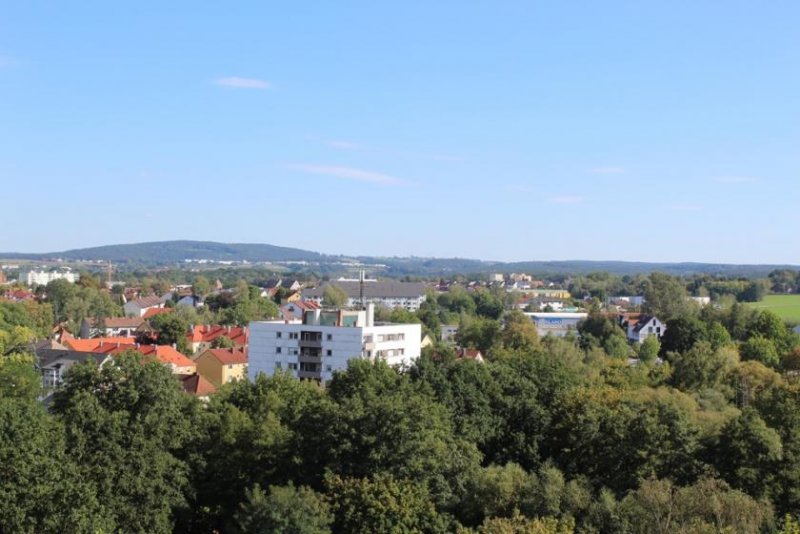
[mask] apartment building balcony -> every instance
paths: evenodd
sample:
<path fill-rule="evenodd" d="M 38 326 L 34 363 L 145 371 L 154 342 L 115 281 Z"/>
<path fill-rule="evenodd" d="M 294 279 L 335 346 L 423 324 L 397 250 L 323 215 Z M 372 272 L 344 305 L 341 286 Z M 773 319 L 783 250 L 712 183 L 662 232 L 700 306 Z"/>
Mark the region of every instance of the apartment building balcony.
<path fill-rule="evenodd" d="M 301 352 L 298 356 L 298 361 L 301 363 L 322 364 L 322 355 L 319 353 L 307 353 Z"/>
<path fill-rule="evenodd" d="M 318 332 L 301 332 L 299 343 L 300 348 L 311 348 L 322 349 L 322 334 Z"/>

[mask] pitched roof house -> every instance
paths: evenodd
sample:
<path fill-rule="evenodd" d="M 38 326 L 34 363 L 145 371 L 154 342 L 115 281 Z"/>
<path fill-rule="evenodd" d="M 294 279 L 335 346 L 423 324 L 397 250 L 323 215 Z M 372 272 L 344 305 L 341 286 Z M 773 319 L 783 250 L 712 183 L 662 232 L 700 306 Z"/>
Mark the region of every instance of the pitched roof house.
<path fill-rule="evenodd" d="M 300 300 L 293 302 L 289 302 L 280 307 L 281 316 L 285 318 L 289 316 L 295 319 L 302 320 L 303 316 L 306 311 L 311 311 L 323 308 L 317 301 L 311 300 Z"/>
<path fill-rule="evenodd" d="M 198 373 L 216 386 L 220 386 L 231 381 L 246 379 L 247 373 L 248 354 L 246 349 L 242 348 L 235 349 L 209 349 L 203 352 L 198 356 L 194 358 Z"/>
<path fill-rule="evenodd" d="M 192 374 L 196 372 L 196 366 L 194 362 L 179 352 L 174 347 L 167 345 L 138 345 L 133 338 L 96 338 L 94 339 L 71 339 L 66 341 L 67 346 L 76 351 L 89 352 L 100 354 L 116 355 L 129 350 L 134 350 L 146 357 L 154 358 L 170 368 L 174 374 Z"/>
<path fill-rule="evenodd" d="M 232 341 L 236 347 L 246 347 L 248 343 L 248 331 L 247 327 L 236 327 L 216 325 L 193 325 L 187 335 L 187 340 L 193 353 L 197 354 L 211 348 L 212 343 L 217 339 L 221 337 L 227 337 Z"/>
<path fill-rule="evenodd" d="M 51 390 L 62 383 L 65 374 L 73 365 L 90 361 L 100 366 L 104 365 L 110 358 L 108 354 L 49 348 L 40 348 L 35 350 L 37 365 L 42 375 L 42 385 L 45 390 Z"/>
<path fill-rule="evenodd" d="M 627 314 L 620 317 L 620 324 L 626 330 L 626 334 L 629 341 L 637 343 L 641 343 L 649 336 L 654 335 L 660 339 L 663 335 L 667 326 L 656 317 L 650 315 L 640 314 Z"/>
<path fill-rule="evenodd" d="M 198 397 L 202 400 L 207 400 L 208 396 L 216 392 L 217 388 L 210 382 L 201 375 L 195 373 L 190 375 L 176 375 L 181 381 L 184 392 Z"/>
<path fill-rule="evenodd" d="M 126 316 L 140 317 L 144 316 L 147 310 L 154 308 L 164 308 L 164 302 L 160 297 L 153 295 L 154 296 L 143 297 L 132 300 L 128 302 L 123 306 L 124 312 Z"/>

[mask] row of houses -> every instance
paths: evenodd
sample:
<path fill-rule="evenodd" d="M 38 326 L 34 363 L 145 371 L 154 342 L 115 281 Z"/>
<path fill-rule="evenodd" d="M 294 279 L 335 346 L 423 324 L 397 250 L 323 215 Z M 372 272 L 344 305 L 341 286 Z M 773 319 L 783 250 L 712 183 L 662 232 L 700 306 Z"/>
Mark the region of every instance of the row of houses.
<path fill-rule="evenodd" d="M 89 342 L 93 338 L 139 338 L 153 333 L 153 329 L 149 324 L 147 315 L 142 317 L 112 317 L 100 319 L 87 318 L 82 321 L 79 337 Z M 248 327 L 243 327 L 216 325 L 191 325 L 186 335 L 188 345 L 193 355 L 210 348 L 218 340 L 223 337 L 227 338 L 235 347 L 246 348 L 248 343 Z M 164 313 L 172 310 L 164 309 Z"/>
<path fill-rule="evenodd" d="M 105 365 L 124 352 L 133 351 L 138 352 L 147 360 L 157 361 L 168 367 L 174 376 L 183 383 L 184 391 L 204 398 L 224 384 L 245 378 L 248 361 L 248 352 L 246 348 L 206 349 L 193 358 L 188 358 L 169 345 L 147 345 L 137 344 L 133 338 L 103 338 L 87 339 L 65 338 L 62 343 L 50 341 L 34 346 L 34 351 L 42 377 L 43 388 L 49 393 L 62 383 L 66 372 L 75 364 L 91 362 L 99 366 Z"/>

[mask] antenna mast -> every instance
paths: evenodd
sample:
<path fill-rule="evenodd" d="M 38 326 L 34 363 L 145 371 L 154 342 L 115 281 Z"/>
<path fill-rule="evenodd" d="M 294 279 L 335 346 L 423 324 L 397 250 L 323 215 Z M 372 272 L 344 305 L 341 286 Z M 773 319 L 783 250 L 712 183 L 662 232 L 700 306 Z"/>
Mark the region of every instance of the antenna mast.
<path fill-rule="evenodd" d="M 360 305 L 362 310 L 365 309 L 364 294 L 365 272 L 365 270 L 360 270 L 359 272 L 360 290 Z"/>

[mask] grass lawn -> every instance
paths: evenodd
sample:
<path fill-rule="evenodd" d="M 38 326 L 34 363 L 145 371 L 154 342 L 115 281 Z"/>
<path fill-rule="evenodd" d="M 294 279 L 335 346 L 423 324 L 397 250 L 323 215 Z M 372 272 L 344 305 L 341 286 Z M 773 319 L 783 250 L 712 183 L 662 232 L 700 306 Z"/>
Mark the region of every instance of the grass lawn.
<path fill-rule="evenodd" d="M 748 304 L 748 306 L 759 309 L 767 309 L 773 312 L 785 320 L 795 323 L 800 323 L 800 294 L 796 295 L 768 295 L 760 302 Z"/>

